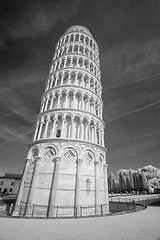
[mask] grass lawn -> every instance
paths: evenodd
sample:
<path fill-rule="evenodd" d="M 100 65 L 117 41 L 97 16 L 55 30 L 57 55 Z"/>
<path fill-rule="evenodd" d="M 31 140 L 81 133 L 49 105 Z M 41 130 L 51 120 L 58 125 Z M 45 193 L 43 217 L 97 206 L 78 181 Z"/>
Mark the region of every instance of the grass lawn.
<path fill-rule="evenodd" d="M 160 207 L 148 207 L 147 209 L 139 212 L 128 214 L 105 217 L 90 218 L 74 219 L 24 219 L 4 218 L 0 218 L 0 240 L 84 240 L 149 240 L 160 240 Z"/>

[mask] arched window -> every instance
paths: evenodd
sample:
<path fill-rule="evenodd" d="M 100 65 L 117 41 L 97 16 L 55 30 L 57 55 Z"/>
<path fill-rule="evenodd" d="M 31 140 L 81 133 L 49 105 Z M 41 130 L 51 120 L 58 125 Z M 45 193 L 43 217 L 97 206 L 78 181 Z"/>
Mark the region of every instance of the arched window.
<path fill-rule="evenodd" d="M 57 138 L 61 137 L 61 129 L 57 129 L 56 136 Z"/>

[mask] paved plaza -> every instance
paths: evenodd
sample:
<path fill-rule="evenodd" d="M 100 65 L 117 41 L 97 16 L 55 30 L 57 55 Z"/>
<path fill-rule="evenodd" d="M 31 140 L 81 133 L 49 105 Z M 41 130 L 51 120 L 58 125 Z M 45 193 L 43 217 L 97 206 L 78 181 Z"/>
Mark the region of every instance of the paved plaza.
<path fill-rule="evenodd" d="M 160 220 L 160 207 L 149 207 L 145 210 L 134 213 L 114 216 L 79 219 L 26 219 L 0 218 L 1 234 L 1 240 L 42 240 L 52 240 L 50 239 L 58 240 L 62 240 L 66 239 L 71 240 L 81 240 L 85 239 L 90 240 L 150 240 L 156 240 L 160 239 L 160 230 L 159 226 Z"/>

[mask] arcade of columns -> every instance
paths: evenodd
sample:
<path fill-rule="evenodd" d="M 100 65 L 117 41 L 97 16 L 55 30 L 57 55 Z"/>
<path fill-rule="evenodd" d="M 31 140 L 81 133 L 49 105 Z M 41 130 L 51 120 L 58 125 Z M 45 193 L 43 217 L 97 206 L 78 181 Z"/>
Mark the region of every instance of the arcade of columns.
<path fill-rule="evenodd" d="M 63 206 L 64 205 L 95 205 L 102 204 L 106 205 L 106 211 L 108 212 L 107 172 L 106 155 L 106 150 L 104 144 L 104 123 L 102 118 L 103 102 L 101 98 L 102 90 L 102 86 L 100 80 L 101 75 L 100 73 L 98 45 L 88 30 L 81 26 L 74 26 L 69 28 L 59 40 L 56 46 L 54 55 L 47 80 L 44 94 L 42 94 L 40 112 L 37 117 L 37 122 L 32 144 L 31 143 L 21 184 L 16 204 L 17 207 L 21 205 L 25 206 L 24 215 L 27 215 L 28 208 L 34 204 L 47 206 L 47 214 L 51 215 L 55 205 Z M 45 171 L 52 172 L 53 177 L 47 176 Z M 42 199 L 36 200 L 36 191 Z M 53 166 L 46 165 L 46 162 L 51 162 Z M 35 163 L 34 168 L 30 167 L 32 163 Z M 72 177 L 72 181 L 67 178 L 67 176 Z M 42 172 L 46 180 L 42 179 Z M 40 182 L 44 185 L 40 188 Z M 45 196 L 43 189 L 47 192 Z M 82 182 L 86 183 L 83 186 Z"/>

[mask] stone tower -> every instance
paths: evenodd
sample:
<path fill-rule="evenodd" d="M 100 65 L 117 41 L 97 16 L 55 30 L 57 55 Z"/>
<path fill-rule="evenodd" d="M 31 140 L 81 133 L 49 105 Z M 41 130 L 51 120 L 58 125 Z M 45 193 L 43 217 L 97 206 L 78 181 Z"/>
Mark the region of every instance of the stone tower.
<path fill-rule="evenodd" d="M 93 206 L 94 214 L 100 214 L 99 206 L 103 205 L 103 211 L 108 212 L 108 194 L 107 175 L 106 152 L 104 145 L 104 122 L 102 116 L 103 106 L 103 102 L 101 98 L 102 89 L 98 46 L 89 30 L 81 26 L 72 26 L 60 37 L 56 45 L 55 51 L 46 83 L 45 91 L 41 99 L 41 103 L 40 112 L 37 117 L 37 122 L 34 137 L 32 142 L 29 146 L 29 152 L 27 157 L 22 180 L 17 199 L 15 208 L 14 215 L 19 214 L 23 216 L 41 216 L 45 215 L 51 217 L 56 215 L 55 210 L 57 207 L 72 207 L 78 209 L 79 206 Z"/>

